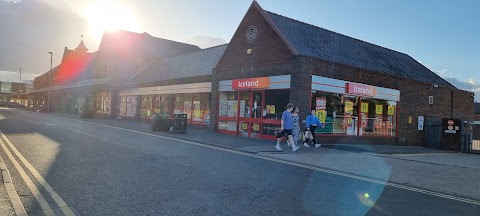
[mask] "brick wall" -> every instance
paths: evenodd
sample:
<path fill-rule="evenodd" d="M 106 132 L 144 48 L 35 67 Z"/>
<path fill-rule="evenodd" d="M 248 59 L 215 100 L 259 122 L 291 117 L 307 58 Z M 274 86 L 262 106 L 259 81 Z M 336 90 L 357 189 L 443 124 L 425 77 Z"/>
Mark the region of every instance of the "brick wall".
<path fill-rule="evenodd" d="M 460 90 L 443 87 L 435 87 L 431 84 L 416 81 L 399 77 L 386 76 L 381 73 L 338 64 L 310 58 L 303 57 L 302 60 L 306 65 L 304 66 L 311 74 L 321 76 L 372 85 L 382 87 L 400 90 L 400 100 L 398 108 L 398 124 L 399 129 L 398 140 L 398 144 L 403 145 L 422 145 L 424 141 L 424 131 L 417 131 L 417 119 L 420 115 L 425 116 L 425 121 L 440 120 L 443 118 L 459 118 L 467 120 L 473 118 L 473 102 L 472 93 Z M 433 106 L 428 103 L 428 96 L 433 96 L 434 100 Z M 411 115 L 413 119 L 411 124 L 407 121 Z M 453 113 L 452 110 L 452 91 L 453 93 Z"/>
<path fill-rule="evenodd" d="M 226 49 L 224 54 L 217 65 L 216 70 L 217 73 L 229 73 L 232 69 L 258 67 L 272 65 L 277 65 L 289 63 L 293 61 L 294 57 L 290 51 L 280 38 L 263 17 L 260 11 L 259 12 L 253 3 L 244 17 Z M 250 25 L 255 25 L 258 31 L 256 39 L 253 43 L 248 43 L 246 39 L 246 32 Z M 247 49 L 252 49 L 253 51 L 251 55 L 247 55 Z"/>

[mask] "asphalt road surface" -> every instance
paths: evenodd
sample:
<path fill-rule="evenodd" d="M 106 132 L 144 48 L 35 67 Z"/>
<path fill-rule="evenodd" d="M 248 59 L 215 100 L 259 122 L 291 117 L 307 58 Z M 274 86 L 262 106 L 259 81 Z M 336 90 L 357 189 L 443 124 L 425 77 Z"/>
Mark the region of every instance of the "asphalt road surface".
<path fill-rule="evenodd" d="M 11 159 L 4 149 L 0 148 L 1 156 L 7 165 L 20 198 L 29 215 L 44 215 L 47 211 L 62 216 L 70 211 L 76 215 L 479 215 L 480 205 L 416 192 L 304 168 L 249 156 L 241 153 L 198 145 L 187 142 L 99 125 L 81 121 L 21 110 L 1 108 L 0 113 L 0 129 L 4 137 L 0 140 L 22 168 L 16 169 Z"/>

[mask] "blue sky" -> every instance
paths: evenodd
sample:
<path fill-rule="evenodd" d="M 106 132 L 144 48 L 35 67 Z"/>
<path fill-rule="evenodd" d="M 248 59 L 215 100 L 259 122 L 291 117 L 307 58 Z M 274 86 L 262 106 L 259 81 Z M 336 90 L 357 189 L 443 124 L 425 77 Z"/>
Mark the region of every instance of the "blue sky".
<path fill-rule="evenodd" d="M 382 0 L 361 1 L 347 0 L 257 0 L 264 9 L 292 18 L 388 48 L 408 54 L 458 87 L 480 91 L 480 30 L 478 26 L 480 2 L 471 0 L 457 1 L 438 0 L 434 1 L 418 1 L 406 0 L 402 1 Z M 95 3 L 103 2 L 107 5 L 123 5 L 127 10 L 135 27 L 127 30 L 142 32 L 147 32 L 154 36 L 184 42 L 195 36 L 202 35 L 222 38 L 229 41 L 252 1 L 244 0 L 126 0 L 41 0 L 58 9 L 67 10 L 72 10 L 85 17 L 85 12 Z M 99 36 L 88 33 L 88 25 L 84 31 L 86 45 L 92 50 L 96 50 L 99 42 Z M 61 48 L 67 46 L 72 48 L 78 44 L 78 37 L 57 45 Z M 476 96 L 480 100 L 480 93 Z"/>

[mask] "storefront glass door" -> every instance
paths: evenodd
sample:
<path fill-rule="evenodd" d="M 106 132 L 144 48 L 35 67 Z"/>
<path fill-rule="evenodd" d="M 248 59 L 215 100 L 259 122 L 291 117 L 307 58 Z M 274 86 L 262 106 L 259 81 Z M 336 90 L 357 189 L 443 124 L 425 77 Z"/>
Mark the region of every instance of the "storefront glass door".
<path fill-rule="evenodd" d="M 240 136 L 250 137 L 257 138 L 261 138 L 261 122 L 263 110 L 262 105 L 264 102 L 263 100 L 264 96 L 264 91 L 244 91 L 239 93 L 239 132 Z"/>

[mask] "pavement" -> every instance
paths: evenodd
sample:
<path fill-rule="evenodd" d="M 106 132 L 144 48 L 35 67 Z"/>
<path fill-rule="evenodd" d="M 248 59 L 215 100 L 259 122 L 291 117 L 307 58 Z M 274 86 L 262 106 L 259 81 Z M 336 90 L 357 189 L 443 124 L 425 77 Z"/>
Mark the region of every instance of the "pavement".
<path fill-rule="evenodd" d="M 340 150 L 335 147 L 303 148 L 296 152 L 272 152 L 273 146 L 272 141 L 256 140 L 213 133 L 206 130 L 189 128 L 188 134 L 175 134 L 151 131 L 147 123 L 112 119 L 88 119 L 91 123 L 57 116 L 11 109 L 0 109 L 0 129 L 18 151 L 49 184 L 76 215 L 476 215 L 480 209 L 480 202 L 476 199 L 479 189 L 474 180 L 479 178 L 478 169 L 475 165 L 475 155 L 466 163 L 455 162 L 456 157 L 463 158 L 465 154 L 438 152 L 405 155 L 405 150 L 395 152 L 357 151 Z M 14 184 L 29 215 L 44 215 L 41 206 L 15 170 L 10 170 Z M 60 206 L 32 172 L 26 172 L 52 209 L 58 215 L 62 215 Z M 430 158 L 442 154 L 452 155 L 450 161 L 437 161 Z M 0 154 L 9 168 L 13 166 L 1 150 Z M 424 156 L 431 161 L 422 161 Z M 131 129 L 120 129 L 104 125 Z M 456 172 L 462 168 L 464 174 Z M 413 155 L 420 158 L 408 159 Z"/>

